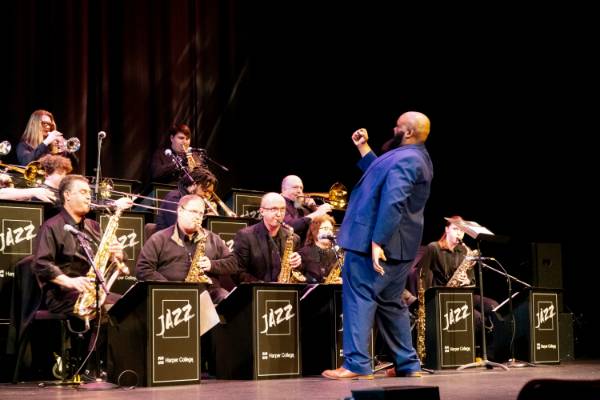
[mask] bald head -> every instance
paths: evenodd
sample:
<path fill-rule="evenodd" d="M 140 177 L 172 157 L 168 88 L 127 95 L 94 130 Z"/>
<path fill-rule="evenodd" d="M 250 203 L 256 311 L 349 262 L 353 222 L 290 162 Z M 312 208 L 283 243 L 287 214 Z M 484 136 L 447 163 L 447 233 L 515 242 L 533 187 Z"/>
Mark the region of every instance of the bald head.
<path fill-rule="evenodd" d="M 261 200 L 261 207 L 266 209 L 270 208 L 277 207 L 285 208 L 286 205 L 285 200 L 280 194 L 273 192 L 271 192 L 264 195 Z"/>
<path fill-rule="evenodd" d="M 429 118 L 424 114 L 419 112 L 411 111 L 402 114 L 398 119 L 397 124 L 397 129 L 394 133 L 404 132 L 406 144 L 413 143 L 423 143 L 426 141 L 430 131 L 430 123 Z"/>
<path fill-rule="evenodd" d="M 294 175 L 287 175 L 283 180 L 281 186 L 281 193 L 284 197 L 293 201 L 297 201 L 296 200 L 298 196 L 302 195 L 303 191 L 303 182 L 298 176 Z"/>

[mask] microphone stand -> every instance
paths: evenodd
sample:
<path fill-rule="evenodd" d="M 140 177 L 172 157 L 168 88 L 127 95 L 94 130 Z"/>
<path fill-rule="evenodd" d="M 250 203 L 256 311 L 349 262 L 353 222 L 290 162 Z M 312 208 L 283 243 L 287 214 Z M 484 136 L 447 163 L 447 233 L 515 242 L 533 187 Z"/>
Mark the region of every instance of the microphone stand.
<path fill-rule="evenodd" d="M 104 135 L 99 135 L 98 138 L 97 164 L 96 169 L 96 175 L 95 196 L 97 202 L 99 199 L 99 189 L 101 173 L 101 151 Z"/>
<path fill-rule="evenodd" d="M 482 357 L 481 361 L 474 362 L 458 367 L 457 370 L 463 370 L 467 368 L 483 366 L 491 370 L 494 367 L 498 367 L 507 371 L 510 369 L 505 365 L 488 360 L 487 355 L 485 325 L 485 316 L 483 282 L 483 275 L 482 271 L 483 267 L 481 257 L 479 257 L 477 261 L 478 267 L 479 288 L 481 321 L 481 335 Z M 479 251 L 481 255 L 480 242 L 477 239 L 477 247 Z"/>
<path fill-rule="evenodd" d="M 100 286 L 108 296 L 108 292 L 104 278 L 94 263 L 93 251 L 87 239 L 81 234 L 74 234 L 84 251 L 87 260 L 94 272 L 96 277 L 95 282 L 95 308 L 98 328 L 94 342 L 90 352 L 95 350 L 96 356 L 96 380 L 93 382 L 80 384 L 79 388 L 87 390 L 104 390 L 117 388 L 119 386 L 105 381 L 99 377 L 101 374 L 100 361 L 100 356 L 96 347 L 101 325 L 101 307 L 99 303 L 100 299 Z M 76 374 L 80 371 L 83 366 L 82 363 Z"/>
<path fill-rule="evenodd" d="M 221 164 L 217 162 L 208 156 L 205 149 L 195 148 L 194 151 L 198 152 L 202 158 L 207 160 L 209 161 L 223 170 L 227 172 L 229 172 L 229 169 Z"/>
<path fill-rule="evenodd" d="M 511 279 L 527 288 L 532 288 L 532 286 L 507 273 L 503 266 L 496 260 L 493 257 L 491 260 L 496 262 L 502 270 L 501 272 L 487 264 L 482 262 L 482 266 L 490 270 L 507 278 L 508 294 L 508 298 L 501 303 L 491 311 L 495 312 L 506 303 L 508 302 L 509 306 L 509 314 L 511 317 L 511 329 L 512 333 L 510 345 L 510 357 L 508 361 L 503 364 L 509 367 L 514 368 L 531 367 L 535 367 L 535 365 L 525 361 L 516 360 L 515 355 L 514 342 L 516 331 L 516 324 L 512 299 L 521 292 L 512 293 Z"/>

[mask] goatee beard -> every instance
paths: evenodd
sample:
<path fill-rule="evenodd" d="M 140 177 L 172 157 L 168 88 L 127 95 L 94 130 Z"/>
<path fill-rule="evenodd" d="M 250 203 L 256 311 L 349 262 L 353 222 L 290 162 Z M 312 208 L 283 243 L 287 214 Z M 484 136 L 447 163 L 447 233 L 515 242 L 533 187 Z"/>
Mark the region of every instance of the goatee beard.
<path fill-rule="evenodd" d="M 399 133 L 401 134 L 394 135 L 394 137 L 390 139 L 383 144 L 381 148 L 381 152 L 382 154 L 402 146 L 402 141 L 404 136 L 404 132 Z"/>

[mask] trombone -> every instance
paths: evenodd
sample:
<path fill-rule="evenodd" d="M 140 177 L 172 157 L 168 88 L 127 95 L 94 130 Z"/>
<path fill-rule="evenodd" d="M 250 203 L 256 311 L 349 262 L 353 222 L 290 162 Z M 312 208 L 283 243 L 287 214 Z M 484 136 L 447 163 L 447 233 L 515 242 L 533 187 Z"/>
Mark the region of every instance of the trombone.
<path fill-rule="evenodd" d="M 32 161 L 24 167 L 18 166 L 14 166 L 2 163 L 0 163 L 0 167 L 20 173 L 21 173 L 29 186 L 38 186 L 44 181 L 46 174 L 39 161 Z"/>
<path fill-rule="evenodd" d="M 337 182 L 332 185 L 327 193 L 323 192 L 306 192 L 301 196 L 297 196 L 304 199 L 311 198 L 315 200 L 319 200 L 325 203 L 329 203 L 333 209 L 340 210 L 345 210 L 347 206 L 348 198 L 348 192 L 346 187 L 341 183 Z"/>
<path fill-rule="evenodd" d="M 109 199 L 111 193 L 129 197 L 145 199 L 170 204 L 178 205 L 178 202 L 140 195 L 137 195 L 112 189 L 112 181 L 105 179 L 99 184 L 99 196 L 101 200 Z M 134 206 L 158 211 L 162 210 L 163 211 L 177 214 L 177 211 L 148 205 L 140 203 L 135 203 Z M 214 206 L 211 204 L 209 200 L 201 196 L 199 196 L 204 202 L 207 209 L 218 215 L 218 213 Z M 91 185 L 92 188 L 95 188 L 95 185 Z"/>

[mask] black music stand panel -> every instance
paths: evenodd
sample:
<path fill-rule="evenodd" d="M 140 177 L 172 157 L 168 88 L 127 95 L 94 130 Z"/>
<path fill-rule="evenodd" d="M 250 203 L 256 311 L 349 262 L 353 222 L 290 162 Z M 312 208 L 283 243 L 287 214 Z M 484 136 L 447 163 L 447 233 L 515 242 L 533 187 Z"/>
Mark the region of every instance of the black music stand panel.
<path fill-rule="evenodd" d="M 129 269 L 129 275 L 123 275 L 119 276 L 111 288 L 111 292 L 122 294 L 126 292 L 131 286 L 137 282 L 135 269 L 138 257 L 144 244 L 144 228 L 148 214 L 144 212 L 123 212 L 119 220 L 119 226 L 116 233 L 117 239 L 124 247 L 124 251 L 127 257 L 125 263 Z M 107 214 L 98 214 L 97 219 L 103 232 L 111 216 Z"/>
<path fill-rule="evenodd" d="M 227 205 L 240 217 L 247 217 L 255 219 L 259 219 L 260 217 L 259 211 L 261 200 L 265 192 L 253 190 L 241 189 L 233 188 L 227 198 Z"/>
<path fill-rule="evenodd" d="M 111 323 L 108 328 L 108 379 L 114 383 L 130 386 L 159 386 L 200 383 L 199 296 L 206 286 L 192 283 L 168 282 L 138 282 L 116 302 L 109 312 Z"/>
<path fill-rule="evenodd" d="M 340 284 L 328 285 L 321 284 L 317 285 L 309 285 L 303 294 L 300 302 L 301 312 L 301 335 L 303 376 L 320 375 L 324 369 L 336 369 L 343 364 L 343 357 L 342 336 L 343 332 L 342 309 L 342 288 Z"/>
<path fill-rule="evenodd" d="M 513 301 L 516 325 L 515 340 L 515 353 L 517 358 L 538 364 L 560 364 L 559 318 L 558 307 L 558 293 L 561 289 L 537 288 L 525 288 Z"/>
<path fill-rule="evenodd" d="M 465 288 L 431 287 L 425 292 L 426 330 L 426 356 L 424 362 L 425 367 L 432 369 L 452 368 L 471 363 L 475 361 L 475 344 L 473 310 L 473 288 Z"/>
<path fill-rule="evenodd" d="M 38 235 L 39 228 L 44 221 L 44 214 L 46 203 L 2 200 L 0 204 L 0 365 L 6 366 L 0 373 L 0 382 L 9 381 L 12 376 L 12 369 L 9 364 L 14 360 L 5 355 L 9 333 L 11 327 L 10 322 L 11 308 L 15 274 L 15 264 L 20 260 L 32 254 L 34 238 Z"/>
<path fill-rule="evenodd" d="M 215 329 L 215 334 L 218 358 L 217 367 L 217 379 L 270 379 L 299 377 L 301 373 L 301 364 L 299 322 L 300 317 L 299 303 L 300 293 L 304 285 L 268 283 L 245 283 L 236 287 L 217 307 L 221 322 Z"/>
<path fill-rule="evenodd" d="M 0 324 L 9 323 L 11 298 L 14 275 L 14 265 L 23 258 L 33 253 L 33 243 L 41 225 L 44 221 L 44 215 L 45 203 L 12 201 L 0 201 Z"/>
<path fill-rule="evenodd" d="M 231 251 L 233 248 L 233 239 L 238 231 L 248 226 L 256 224 L 256 220 L 252 218 L 237 218 L 224 216 L 206 215 L 203 221 L 204 226 L 210 231 L 218 235 L 225 241 L 230 249 Z"/>
<path fill-rule="evenodd" d="M 177 189 L 177 185 L 173 185 L 151 182 L 151 188 L 150 197 L 161 200 L 171 191 Z M 162 203 L 158 200 L 154 200 L 151 205 L 157 209 L 154 210 L 154 214 L 158 214 L 158 208 L 160 208 Z M 141 202 L 145 204 L 147 202 Z"/>

